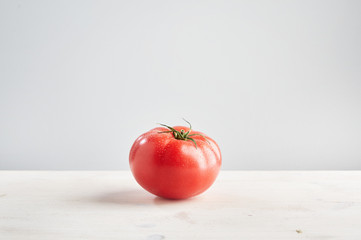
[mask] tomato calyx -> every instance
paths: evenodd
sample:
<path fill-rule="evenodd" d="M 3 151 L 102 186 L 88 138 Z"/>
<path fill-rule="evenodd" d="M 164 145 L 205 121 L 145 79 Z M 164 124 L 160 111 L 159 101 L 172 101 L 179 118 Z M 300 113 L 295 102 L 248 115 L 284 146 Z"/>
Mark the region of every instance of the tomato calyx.
<path fill-rule="evenodd" d="M 175 139 L 180 140 L 186 141 L 188 140 L 192 141 L 195 145 L 195 146 L 197 150 L 197 144 L 194 138 L 191 137 L 194 136 L 198 135 L 203 137 L 208 144 L 210 144 L 209 142 L 204 135 L 200 134 L 190 134 L 192 129 L 192 126 L 190 122 L 183 118 L 183 120 L 189 124 L 189 129 L 187 132 L 183 129 L 182 129 L 179 131 L 167 125 L 159 123 L 159 125 L 163 126 L 169 129 L 169 131 L 162 131 L 157 133 L 172 133 Z"/>

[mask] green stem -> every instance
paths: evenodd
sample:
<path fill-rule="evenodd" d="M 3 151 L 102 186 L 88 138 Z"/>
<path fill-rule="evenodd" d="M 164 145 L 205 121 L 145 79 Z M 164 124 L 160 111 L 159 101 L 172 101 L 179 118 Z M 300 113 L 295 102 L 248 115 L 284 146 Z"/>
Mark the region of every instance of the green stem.
<path fill-rule="evenodd" d="M 183 120 L 189 124 L 189 129 L 186 133 L 186 131 L 182 129 L 179 131 L 167 125 L 159 123 L 159 125 L 163 126 L 169 129 L 169 131 L 162 131 L 157 133 L 172 133 L 176 140 L 183 140 L 185 141 L 190 140 L 194 143 L 196 148 L 197 148 L 197 144 L 195 140 L 196 139 L 191 138 L 191 136 L 199 135 L 202 136 L 209 144 L 209 142 L 205 137 L 204 135 L 200 134 L 190 134 L 192 129 L 192 126 L 190 122 L 183 118 Z"/>

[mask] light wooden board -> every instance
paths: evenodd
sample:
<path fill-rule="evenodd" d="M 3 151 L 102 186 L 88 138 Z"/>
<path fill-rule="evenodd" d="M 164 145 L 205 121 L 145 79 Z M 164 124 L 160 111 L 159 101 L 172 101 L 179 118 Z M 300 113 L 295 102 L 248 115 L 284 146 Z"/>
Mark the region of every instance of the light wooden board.
<path fill-rule="evenodd" d="M 96 172 L 80 171 L 0 171 L 0 240 L 35 240 L 50 239 L 54 240 L 81 239 L 128 239 L 150 240 L 173 239 L 277 239 L 361 240 L 361 171 L 222 171 L 215 184 L 206 192 L 197 198 L 180 201 L 165 200 L 149 194 L 136 183 L 129 171 L 100 171 Z"/>

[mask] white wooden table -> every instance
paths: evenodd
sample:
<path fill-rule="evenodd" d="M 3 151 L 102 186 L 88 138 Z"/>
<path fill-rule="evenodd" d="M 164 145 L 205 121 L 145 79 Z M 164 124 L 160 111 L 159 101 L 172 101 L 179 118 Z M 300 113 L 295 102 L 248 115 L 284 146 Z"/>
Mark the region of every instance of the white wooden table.
<path fill-rule="evenodd" d="M 149 240 L 172 239 L 282 239 L 361 240 L 361 171 L 223 171 L 213 186 L 201 196 L 189 200 L 175 201 L 162 199 L 149 194 L 136 183 L 129 171 L 101 171 L 97 172 L 79 171 L 0 171 L 0 236 L 1 240 L 84 239 L 130 239 Z"/>

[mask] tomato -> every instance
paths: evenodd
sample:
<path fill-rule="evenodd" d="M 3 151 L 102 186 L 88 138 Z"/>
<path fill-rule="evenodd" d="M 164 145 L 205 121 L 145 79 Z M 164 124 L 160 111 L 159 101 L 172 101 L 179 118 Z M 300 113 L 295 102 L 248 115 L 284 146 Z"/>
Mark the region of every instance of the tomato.
<path fill-rule="evenodd" d="M 162 127 L 155 128 L 143 134 L 136 139 L 130 151 L 129 158 L 129 162 L 131 170 L 136 180 L 144 189 L 157 196 L 170 199 L 184 199 L 198 195 L 208 189 L 214 182 L 219 172 L 222 162 L 220 149 L 216 142 L 211 138 L 203 133 L 197 131 L 193 131 L 189 122 L 189 127 L 181 126 L 170 127 L 161 123 Z"/>

